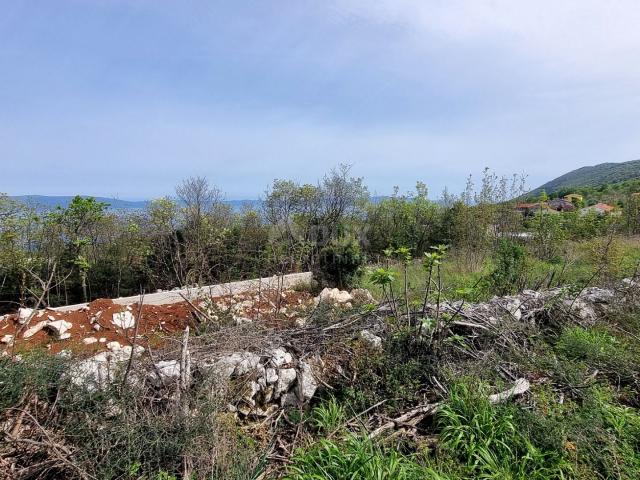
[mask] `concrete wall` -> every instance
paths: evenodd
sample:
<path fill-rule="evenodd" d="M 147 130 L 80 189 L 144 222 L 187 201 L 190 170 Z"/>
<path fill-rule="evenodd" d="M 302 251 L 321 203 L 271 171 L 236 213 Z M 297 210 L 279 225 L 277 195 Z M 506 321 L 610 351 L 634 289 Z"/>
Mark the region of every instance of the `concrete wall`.
<path fill-rule="evenodd" d="M 144 304 L 151 305 L 163 305 L 182 302 L 183 300 L 182 295 L 189 299 L 208 296 L 213 297 L 218 297 L 224 295 L 243 293 L 260 289 L 276 289 L 282 281 L 283 288 L 288 288 L 297 284 L 310 282 L 312 278 L 312 272 L 298 273 L 228 283 L 194 288 L 186 288 L 182 289 L 149 294 L 144 295 Z M 114 304 L 127 305 L 139 302 L 141 296 L 137 295 L 136 296 L 124 297 L 113 299 Z M 53 309 L 59 311 L 71 311 L 78 310 L 86 306 L 86 303 L 59 307 Z"/>

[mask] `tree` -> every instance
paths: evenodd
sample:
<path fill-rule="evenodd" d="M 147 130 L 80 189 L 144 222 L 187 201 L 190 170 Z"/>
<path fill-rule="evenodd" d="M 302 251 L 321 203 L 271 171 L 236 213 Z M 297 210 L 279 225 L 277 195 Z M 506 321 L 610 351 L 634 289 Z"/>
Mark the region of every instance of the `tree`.
<path fill-rule="evenodd" d="M 219 189 L 209 184 L 205 177 L 190 177 L 176 187 L 176 194 L 181 204 L 181 234 L 179 238 L 181 245 L 181 259 L 185 281 L 201 283 L 212 279 L 214 269 L 216 265 L 215 249 L 220 247 L 223 238 L 230 219 L 230 207 L 222 203 L 222 195 Z"/>
<path fill-rule="evenodd" d="M 59 233 L 67 251 L 70 256 L 70 262 L 77 270 L 79 278 L 83 301 L 87 302 L 89 298 L 87 287 L 87 277 L 92 264 L 91 258 L 95 256 L 95 250 L 98 245 L 98 232 L 99 224 L 104 220 L 107 203 L 99 202 L 93 197 L 84 198 L 76 195 L 66 209 L 60 207 L 48 215 L 48 221 Z"/>

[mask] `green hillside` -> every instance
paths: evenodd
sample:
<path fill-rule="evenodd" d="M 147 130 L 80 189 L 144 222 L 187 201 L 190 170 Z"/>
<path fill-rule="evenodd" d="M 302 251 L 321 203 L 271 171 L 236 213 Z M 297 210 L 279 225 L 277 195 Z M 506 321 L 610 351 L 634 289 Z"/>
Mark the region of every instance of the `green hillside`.
<path fill-rule="evenodd" d="M 589 187 L 597 187 L 602 185 L 619 183 L 635 179 L 640 179 L 640 159 L 621 163 L 604 163 L 594 166 L 582 167 L 567 173 L 550 181 L 531 191 L 527 196 L 536 196 L 543 190 L 550 195 L 561 191 Z"/>

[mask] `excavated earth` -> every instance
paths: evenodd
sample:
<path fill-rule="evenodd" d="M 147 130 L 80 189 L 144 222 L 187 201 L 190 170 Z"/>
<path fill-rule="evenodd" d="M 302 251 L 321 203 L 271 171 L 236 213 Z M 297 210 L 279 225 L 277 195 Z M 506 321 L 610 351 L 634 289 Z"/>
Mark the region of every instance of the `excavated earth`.
<path fill-rule="evenodd" d="M 137 328 L 136 344 L 143 346 L 150 345 L 161 346 L 188 326 L 195 327 L 204 316 L 215 321 L 237 323 L 259 322 L 272 328 L 287 328 L 295 324 L 296 320 L 306 316 L 314 306 L 313 296 L 309 293 L 289 290 L 284 292 L 271 291 L 263 292 L 259 295 L 251 292 L 200 299 L 195 303 L 186 301 L 165 305 L 132 304 L 125 306 L 117 304 L 109 299 L 99 299 L 78 310 L 64 311 L 48 308 L 36 312 L 27 324 L 21 323 L 20 312 L 0 317 L 0 351 L 2 355 L 16 354 L 39 348 L 43 348 L 54 354 L 67 351 L 78 357 L 90 356 L 105 350 L 110 342 L 118 342 L 123 346 L 131 345 Z M 69 327 L 61 336 L 54 326 L 65 320 Z M 29 309 L 21 309 L 23 317 L 29 314 Z M 131 322 L 122 324 L 120 318 L 128 318 Z M 43 327 L 33 334 L 30 329 L 37 330 L 40 323 Z"/>

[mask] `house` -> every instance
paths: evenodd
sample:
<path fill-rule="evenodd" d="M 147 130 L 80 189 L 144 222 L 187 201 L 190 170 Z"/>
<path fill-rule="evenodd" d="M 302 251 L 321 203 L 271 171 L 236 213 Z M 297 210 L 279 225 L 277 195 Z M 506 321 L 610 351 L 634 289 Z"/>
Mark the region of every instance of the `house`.
<path fill-rule="evenodd" d="M 533 213 L 537 210 L 541 208 L 539 203 L 519 203 L 515 205 L 515 210 L 522 213 L 526 215 L 529 215 Z"/>
<path fill-rule="evenodd" d="M 565 195 L 563 198 L 565 200 L 572 203 L 577 202 L 582 202 L 583 200 L 583 196 L 579 194 L 572 193 L 572 194 Z"/>
<path fill-rule="evenodd" d="M 584 214 L 591 212 L 595 212 L 599 215 L 603 215 L 610 214 L 615 210 L 615 207 L 604 203 L 597 203 L 597 204 L 581 209 L 580 212 Z"/>
<path fill-rule="evenodd" d="M 519 203 L 515 205 L 515 210 L 521 213 L 525 216 L 532 216 L 539 212 L 548 213 L 556 213 L 556 211 L 550 208 L 546 202 L 537 202 L 535 203 Z"/>
<path fill-rule="evenodd" d="M 570 212 L 575 211 L 576 208 L 571 202 L 564 199 L 554 199 L 547 202 L 550 209 L 560 212 Z"/>

